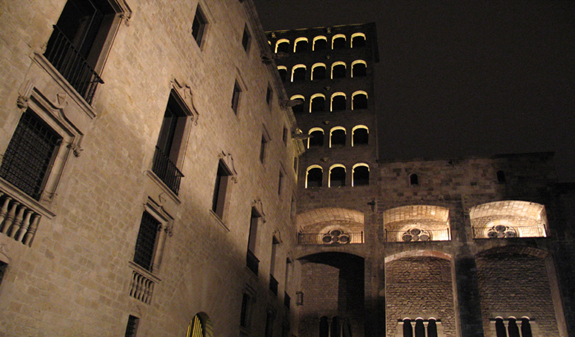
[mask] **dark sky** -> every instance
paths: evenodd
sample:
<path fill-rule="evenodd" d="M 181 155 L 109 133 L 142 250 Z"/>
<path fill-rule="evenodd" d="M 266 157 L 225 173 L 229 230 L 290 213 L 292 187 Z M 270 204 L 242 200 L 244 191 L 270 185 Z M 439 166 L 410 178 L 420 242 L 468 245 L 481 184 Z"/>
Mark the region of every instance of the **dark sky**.
<path fill-rule="evenodd" d="M 380 61 L 376 66 L 376 89 L 379 119 L 380 159 L 440 158 L 476 155 L 553 151 L 560 181 L 575 181 L 575 0 L 509 0 L 505 1 L 469 0 L 255 0 L 264 30 L 275 30 L 371 22 L 376 22 L 378 33 Z"/>

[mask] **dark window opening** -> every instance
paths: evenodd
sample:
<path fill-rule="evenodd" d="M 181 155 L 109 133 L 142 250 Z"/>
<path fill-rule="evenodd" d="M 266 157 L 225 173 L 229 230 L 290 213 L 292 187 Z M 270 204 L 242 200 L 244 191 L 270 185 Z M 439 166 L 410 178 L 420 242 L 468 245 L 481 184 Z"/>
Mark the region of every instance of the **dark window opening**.
<path fill-rule="evenodd" d="M 277 45 L 277 53 L 289 53 L 290 51 L 290 44 L 287 42 L 282 42 Z"/>
<path fill-rule="evenodd" d="M 298 101 L 302 103 L 297 104 L 292 106 L 292 111 L 295 113 L 303 113 L 304 111 L 304 100 L 301 98 L 296 98 L 295 101 Z"/>
<path fill-rule="evenodd" d="M 520 337 L 520 334 L 519 329 L 517 325 L 516 320 L 515 318 L 510 318 L 508 322 L 508 336 L 511 337 Z"/>
<path fill-rule="evenodd" d="M 59 147 L 62 142 L 62 137 L 37 116 L 29 109 L 24 112 L 3 156 L 0 168 L 0 177 L 11 183 L 25 193 L 35 199 L 39 200 L 48 177 L 50 169 L 58 152 Z"/>
<path fill-rule="evenodd" d="M 505 172 L 500 170 L 501 171 L 497 171 L 497 179 L 498 183 L 505 183 L 506 181 L 506 177 Z"/>
<path fill-rule="evenodd" d="M 242 299 L 241 311 L 240 316 L 240 326 L 246 328 L 249 326 L 249 317 L 248 319 L 250 306 L 251 298 L 249 294 L 244 293 Z"/>
<path fill-rule="evenodd" d="M 192 25 L 192 35 L 198 46 L 201 46 L 202 44 L 203 39 L 207 23 L 207 22 L 206 18 L 200 6 L 198 4 Z"/>
<path fill-rule="evenodd" d="M 354 169 L 354 170 L 353 174 L 354 186 L 364 186 L 369 185 L 369 178 L 370 172 L 368 167 L 364 166 L 359 166 Z"/>
<path fill-rule="evenodd" d="M 326 67 L 322 66 L 318 66 L 313 69 L 313 75 L 312 73 L 313 80 L 322 80 L 326 78 Z"/>
<path fill-rule="evenodd" d="M 338 65 L 333 66 L 333 70 L 332 77 L 334 79 L 345 78 L 346 76 L 346 66 L 342 64 L 338 64 Z"/>
<path fill-rule="evenodd" d="M 248 51 L 250 44 L 251 40 L 251 36 L 248 27 L 244 27 L 244 30 L 242 38 L 242 45 L 244 49 L 244 50 Z"/>
<path fill-rule="evenodd" d="M 326 50 L 327 48 L 327 40 L 325 39 L 316 39 L 314 43 L 314 51 Z"/>
<path fill-rule="evenodd" d="M 278 187 L 278 195 L 281 195 L 283 184 L 284 175 L 282 171 L 279 172 Z"/>
<path fill-rule="evenodd" d="M 319 96 L 312 98 L 311 107 L 311 112 L 321 112 L 325 110 L 325 98 L 320 96 Z"/>
<path fill-rule="evenodd" d="M 352 76 L 355 77 L 362 77 L 366 76 L 366 65 L 362 63 L 357 63 L 353 65 L 352 72 Z"/>
<path fill-rule="evenodd" d="M 279 68 L 278 69 L 278 70 L 280 77 L 283 82 L 285 82 L 287 77 L 287 69 Z"/>
<path fill-rule="evenodd" d="M 329 337 L 329 326 L 328 317 L 324 316 L 320 318 L 319 333 L 319 337 Z"/>
<path fill-rule="evenodd" d="M 273 337 L 273 326 L 275 318 L 275 315 L 273 311 L 269 310 L 267 312 L 265 328 L 265 333 L 264 337 Z"/>
<path fill-rule="evenodd" d="M 125 337 L 135 337 L 136 335 L 138 325 L 139 321 L 139 318 L 134 316 L 130 315 L 128 319 L 128 320 L 125 333 Z"/>
<path fill-rule="evenodd" d="M 229 182 L 229 177 L 231 176 L 231 172 L 226 168 L 225 164 L 220 161 L 218 165 L 217 174 L 216 178 L 213 198 L 212 203 L 212 211 L 216 214 L 221 218 L 223 218 L 225 202 L 226 202 L 226 195 Z"/>
<path fill-rule="evenodd" d="M 308 50 L 308 41 L 304 40 L 301 40 L 296 43 L 295 53 L 300 53 L 304 52 Z"/>
<path fill-rule="evenodd" d="M 425 331 L 425 327 L 422 319 L 418 319 L 416 320 L 415 329 L 415 337 L 426 337 Z"/>
<path fill-rule="evenodd" d="M 7 269 L 8 264 L 1 261 L 0 262 L 0 285 L 1 285 L 3 278 Z"/>
<path fill-rule="evenodd" d="M 365 37 L 360 35 L 353 37 L 352 42 L 352 44 L 353 48 L 357 48 L 364 47 L 366 43 Z"/>
<path fill-rule="evenodd" d="M 364 94 L 358 94 L 354 96 L 353 97 L 353 108 L 354 110 L 363 109 L 367 109 L 368 107 L 368 103 L 367 96 Z"/>
<path fill-rule="evenodd" d="M 231 105 L 233 111 L 237 114 L 238 112 L 239 102 L 242 90 L 241 89 L 239 85 L 236 80 L 236 82 L 234 84 L 233 92 L 232 96 Z"/>
<path fill-rule="evenodd" d="M 269 106 L 271 104 L 273 96 L 273 92 L 270 86 L 267 87 L 266 96 L 266 102 Z"/>
<path fill-rule="evenodd" d="M 265 136 L 266 135 L 262 135 L 261 140 L 260 152 L 259 157 L 261 163 L 264 163 L 265 158 L 266 154 L 266 149 L 268 141 Z"/>
<path fill-rule="evenodd" d="M 323 173 L 321 168 L 311 168 L 307 173 L 307 188 L 316 187 L 321 187 L 322 185 Z"/>
<path fill-rule="evenodd" d="M 306 77 L 306 70 L 304 67 L 300 67 L 293 70 L 293 82 L 298 81 L 304 81 Z"/>
<path fill-rule="evenodd" d="M 330 333 L 330 337 L 340 337 L 341 333 L 340 322 L 340 320 L 338 316 L 336 316 L 332 318 Z"/>
<path fill-rule="evenodd" d="M 410 319 L 405 319 L 403 322 L 403 337 L 413 337 L 413 330 Z"/>
<path fill-rule="evenodd" d="M 331 146 L 345 146 L 346 142 L 346 134 L 345 130 L 338 129 L 331 132 Z"/>
<path fill-rule="evenodd" d="M 332 99 L 332 111 L 341 111 L 346 110 L 346 97 L 342 95 L 337 95 L 339 96 L 334 96 Z"/>
<path fill-rule="evenodd" d="M 359 145 L 363 145 L 368 144 L 368 130 L 364 128 L 359 128 L 353 131 L 353 146 Z"/>
<path fill-rule="evenodd" d="M 495 324 L 496 333 L 496 337 L 507 337 L 507 334 L 503 320 L 504 319 L 498 318 L 497 317 Z"/>
<path fill-rule="evenodd" d="M 411 174 L 410 177 L 410 185 L 419 185 L 419 181 L 418 176 L 417 174 Z"/>
<path fill-rule="evenodd" d="M 318 130 L 317 130 L 310 133 L 311 137 L 309 139 L 309 147 L 319 147 L 323 146 L 324 142 L 324 134 L 322 131 Z"/>
<path fill-rule="evenodd" d="M 255 254 L 256 247 L 256 243 L 258 228 L 261 216 L 255 208 L 252 208 L 250 221 L 250 225 L 248 241 L 248 246 L 246 263 L 248 268 L 255 274 L 257 275 L 258 273 L 259 260 L 257 258 Z"/>
<path fill-rule="evenodd" d="M 142 217 L 135 248 L 134 263 L 149 271 L 152 271 L 153 265 L 154 254 L 157 241 L 157 237 L 161 224 L 160 222 L 147 212 L 144 212 Z"/>
<path fill-rule="evenodd" d="M 330 175 L 330 187 L 338 187 L 345 186 L 346 173 L 345 168 L 341 167 L 336 167 L 331 170 Z"/>
<path fill-rule="evenodd" d="M 533 337 L 533 336 L 530 324 L 530 320 L 527 318 L 522 318 L 521 323 L 521 331 L 522 337 Z"/>
<path fill-rule="evenodd" d="M 436 322 L 434 319 L 430 319 L 428 323 L 428 336 L 426 337 L 438 337 L 437 326 Z"/>
<path fill-rule="evenodd" d="M 333 40 L 333 49 L 345 49 L 346 45 L 346 39 L 343 37 L 338 37 Z"/>

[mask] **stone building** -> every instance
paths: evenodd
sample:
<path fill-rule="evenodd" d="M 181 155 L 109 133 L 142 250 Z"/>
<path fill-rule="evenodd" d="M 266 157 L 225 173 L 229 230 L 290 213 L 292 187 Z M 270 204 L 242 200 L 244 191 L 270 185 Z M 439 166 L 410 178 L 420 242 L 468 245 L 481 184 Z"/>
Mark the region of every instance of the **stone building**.
<path fill-rule="evenodd" d="M 566 336 L 574 331 L 571 278 L 572 234 L 561 193 L 573 196 L 571 186 L 556 186 L 550 153 L 484 158 L 378 162 L 373 66 L 378 56 L 374 24 L 365 24 L 264 33 L 251 0 L 193 1 L 77 0 L 30 1 L 23 3 L 0 1 L 0 232 L 0 336 L 330 336 L 500 336 L 505 329 L 512 336 Z"/>

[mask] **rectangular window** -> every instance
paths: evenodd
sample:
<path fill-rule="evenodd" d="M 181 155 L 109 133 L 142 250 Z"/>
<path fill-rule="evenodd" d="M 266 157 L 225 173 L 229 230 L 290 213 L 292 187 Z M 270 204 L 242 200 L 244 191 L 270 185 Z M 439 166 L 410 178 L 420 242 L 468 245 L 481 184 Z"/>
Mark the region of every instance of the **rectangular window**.
<path fill-rule="evenodd" d="M 144 212 L 142 218 L 136 242 L 134 258 L 134 263 L 149 271 L 153 271 L 153 266 L 155 251 L 157 245 L 159 228 L 161 228 L 161 223 L 148 212 Z"/>
<path fill-rule="evenodd" d="M 60 145 L 62 141 L 62 137 L 50 127 L 32 111 L 29 108 L 22 116 L 2 159 L 2 163 L 0 167 L 0 177 L 11 183 L 25 193 L 38 201 L 42 193 L 51 168 Z"/>
<path fill-rule="evenodd" d="M 126 337 L 134 337 L 136 336 L 139 320 L 139 318 L 134 316 L 130 315 L 127 324 L 125 334 Z"/>
<path fill-rule="evenodd" d="M 288 135 L 288 130 L 285 126 L 283 129 L 282 140 L 284 143 L 284 145 L 287 145 Z"/>
<path fill-rule="evenodd" d="M 280 168 L 278 183 L 278 195 L 281 195 L 282 193 L 283 183 L 284 175 L 281 169 Z"/>
<path fill-rule="evenodd" d="M 275 278 L 274 276 L 276 260 L 277 248 L 279 244 L 279 240 L 274 236 L 272 239 L 271 259 L 270 260 L 270 281 L 269 288 L 276 296 L 278 293 L 278 282 Z"/>
<path fill-rule="evenodd" d="M 273 92 L 270 86 L 268 85 L 266 93 L 266 103 L 269 105 L 271 105 L 272 100 L 273 96 Z"/>
<path fill-rule="evenodd" d="M 264 134 L 263 136 L 262 134 L 261 140 L 260 153 L 259 158 L 260 162 L 262 162 L 263 164 L 266 154 L 266 149 L 268 141 Z"/>
<path fill-rule="evenodd" d="M 103 83 L 96 70 L 101 64 L 101 57 L 104 51 L 108 37 L 114 35 L 111 31 L 117 14 L 107 0 L 68 0 L 64 8 L 49 40 L 44 55 L 78 93 L 90 104 L 98 83 Z"/>
<path fill-rule="evenodd" d="M 192 35 L 200 48 L 202 45 L 204 35 L 207 24 L 207 20 L 200 6 L 198 4 L 192 25 Z"/>
<path fill-rule="evenodd" d="M 251 36 L 248 28 L 247 25 L 244 28 L 243 36 L 242 37 L 242 45 L 245 51 L 248 51 L 251 41 Z"/>
<path fill-rule="evenodd" d="M 261 216 L 255 208 L 252 208 L 250 221 L 250 225 L 248 241 L 247 260 L 246 259 L 247 267 L 253 272 L 257 275 L 258 273 L 259 260 L 257 258 L 255 254 L 256 246 L 257 235 L 259 223 L 261 219 Z"/>
<path fill-rule="evenodd" d="M 231 103 L 232 110 L 233 110 L 236 115 L 238 112 L 239 102 L 242 90 L 237 82 L 237 81 L 234 84 L 233 93 Z"/>
<path fill-rule="evenodd" d="M 216 178 L 213 198 L 212 203 L 212 211 L 220 217 L 220 219 L 223 219 L 225 205 L 227 197 L 227 191 L 231 174 L 231 173 L 226 166 L 221 160 L 218 165 L 217 174 Z"/>
<path fill-rule="evenodd" d="M 244 328 L 248 328 L 249 326 L 249 320 L 251 305 L 251 297 L 248 293 L 244 293 L 242 299 L 242 303 L 240 317 L 240 326 Z"/>
<path fill-rule="evenodd" d="M 172 91 L 165 112 L 157 143 L 152 170 L 166 185 L 169 189 L 178 195 L 180 182 L 183 175 L 177 167 L 178 158 L 182 147 L 186 124 L 187 114 L 185 112 L 185 106 L 176 98 L 176 94 Z"/>

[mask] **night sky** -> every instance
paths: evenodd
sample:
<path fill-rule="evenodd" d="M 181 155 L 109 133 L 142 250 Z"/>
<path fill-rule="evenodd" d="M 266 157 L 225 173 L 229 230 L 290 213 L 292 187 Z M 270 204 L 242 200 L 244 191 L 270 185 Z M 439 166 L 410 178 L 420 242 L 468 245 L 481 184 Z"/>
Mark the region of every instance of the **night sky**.
<path fill-rule="evenodd" d="M 575 1 L 511 0 L 507 1 L 467 0 L 406 0 L 400 1 L 364 0 L 255 0 L 264 30 L 275 30 L 376 22 L 380 59 L 375 68 L 376 80 L 375 90 L 379 120 L 380 160 L 422 158 L 443 158 L 464 156 L 553 151 L 560 181 L 575 181 Z"/>

